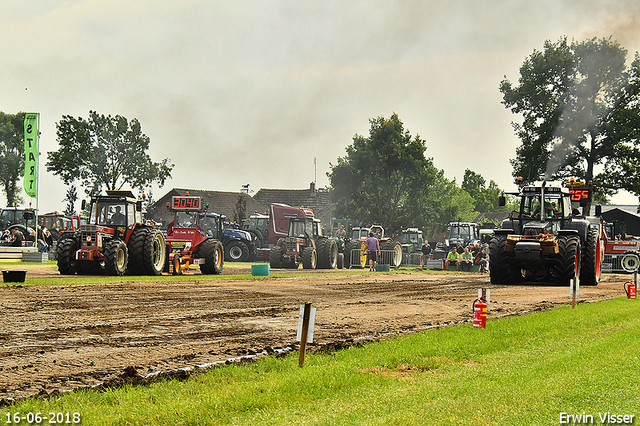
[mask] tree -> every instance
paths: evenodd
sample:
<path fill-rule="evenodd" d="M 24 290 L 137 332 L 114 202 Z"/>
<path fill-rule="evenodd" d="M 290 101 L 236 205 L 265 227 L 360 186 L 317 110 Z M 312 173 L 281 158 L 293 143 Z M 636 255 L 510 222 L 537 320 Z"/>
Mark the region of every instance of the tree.
<path fill-rule="evenodd" d="M 64 212 L 65 216 L 71 216 L 75 214 L 75 203 L 78 198 L 76 187 L 74 185 L 70 185 L 66 192 L 66 195 L 64 201 L 68 204 Z"/>
<path fill-rule="evenodd" d="M 246 217 L 246 200 L 244 199 L 242 194 L 240 194 L 237 201 L 235 206 L 234 217 L 234 222 L 238 224 L 242 224 L 244 221 Z"/>
<path fill-rule="evenodd" d="M 121 189 L 126 185 L 139 190 L 155 182 L 162 186 L 174 167 L 165 157 L 160 163 L 153 162 L 146 152 L 149 148 L 150 140 L 141 130 L 141 126 L 138 120 L 134 118 L 130 122 L 124 117 L 117 115 L 113 117 L 102 115 L 90 110 L 88 120 L 65 116 L 56 124 L 59 149 L 53 152 L 48 152 L 47 170 L 61 177 L 65 184 L 70 184 L 77 180 L 81 181 L 88 195 L 99 193 L 102 189 L 113 190 Z"/>
<path fill-rule="evenodd" d="M 431 158 L 425 158 L 426 144 L 417 134 L 414 139 L 405 128 L 395 112 L 388 120 L 382 117 L 369 120 L 371 125 L 368 138 L 356 134 L 353 138 L 353 143 L 346 148 L 347 156 L 338 158 L 336 165 L 330 164 L 331 171 L 327 175 L 330 180 L 330 194 L 336 205 L 335 216 L 355 218 L 364 223 L 381 225 L 391 234 L 398 231 L 404 226 L 425 226 L 425 231 L 429 232 L 458 216 L 466 209 L 473 211 L 470 197 L 445 178 L 443 172 L 435 167 Z"/>
<path fill-rule="evenodd" d="M 630 67 L 626 68 L 626 50 L 610 39 L 594 39 L 568 44 L 566 37 L 555 43 L 546 40 L 543 52 L 535 51 L 526 59 L 520 70 L 519 84 L 515 86 L 505 78 L 500 85 L 504 105 L 515 114 L 522 114 L 523 122 L 512 124 L 522 144 L 516 151 L 516 158 L 511 160 L 513 175 L 522 177 L 526 184 L 541 179 L 565 179 L 571 176 L 599 183 L 600 189 L 615 193 L 621 188 L 640 195 L 640 181 L 635 172 L 640 162 L 639 136 L 640 122 L 640 60 L 637 53 Z M 598 173 L 598 165 L 603 171 Z"/>
<path fill-rule="evenodd" d="M 499 207 L 498 202 L 499 197 L 503 192 L 498 186 L 496 182 L 491 180 L 488 187 L 486 185 L 486 180 L 480 175 L 468 169 L 466 169 L 461 187 L 472 197 L 475 203 L 475 211 L 482 213 L 492 212 L 504 210 L 504 207 Z"/>
<path fill-rule="evenodd" d="M 23 201 L 21 195 L 21 189 L 19 182 L 24 172 L 24 113 L 20 112 L 16 114 L 6 114 L 0 111 L 0 184 L 7 200 L 7 206 L 12 206 L 15 202 L 19 203 Z"/>

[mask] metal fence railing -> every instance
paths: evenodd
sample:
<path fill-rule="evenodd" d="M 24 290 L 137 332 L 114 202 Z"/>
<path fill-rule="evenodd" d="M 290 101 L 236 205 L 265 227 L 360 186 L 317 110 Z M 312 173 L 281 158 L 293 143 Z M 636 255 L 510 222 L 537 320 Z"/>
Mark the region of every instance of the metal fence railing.
<path fill-rule="evenodd" d="M 414 253 L 403 253 L 402 262 L 402 266 L 421 266 L 422 253 L 418 252 Z"/>
<path fill-rule="evenodd" d="M 366 251 L 362 251 L 361 249 L 352 249 L 350 255 L 350 263 L 349 268 L 364 268 L 368 266 Z M 392 267 L 396 268 L 401 265 L 396 264 L 395 258 L 396 254 L 395 250 L 381 250 L 376 263 L 378 264 L 389 265 Z"/>

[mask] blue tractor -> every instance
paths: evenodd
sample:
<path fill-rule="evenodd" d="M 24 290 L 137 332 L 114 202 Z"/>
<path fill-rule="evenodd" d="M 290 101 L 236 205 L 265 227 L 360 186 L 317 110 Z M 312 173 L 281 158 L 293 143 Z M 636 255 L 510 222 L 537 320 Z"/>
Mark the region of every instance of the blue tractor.
<path fill-rule="evenodd" d="M 226 217 L 215 213 L 207 213 L 201 222 L 204 222 L 207 236 L 213 237 L 222 241 L 224 248 L 224 261 L 241 262 L 247 261 L 255 257 L 257 253 L 256 247 L 249 232 L 236 228 L 234 224 L 229 223 L 225 221 Z"/>

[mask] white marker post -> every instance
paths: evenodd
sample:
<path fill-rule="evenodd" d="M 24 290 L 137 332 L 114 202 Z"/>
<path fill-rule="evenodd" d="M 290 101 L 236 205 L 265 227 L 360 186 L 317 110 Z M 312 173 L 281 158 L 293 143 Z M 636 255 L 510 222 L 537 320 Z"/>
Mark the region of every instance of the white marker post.
<path fill-rule="evenodd" d="M 310 303 L 306 303 L 300 306 L 300 313 L 296 341 L 300 341 L 300 347 L 299 366 L 303 367 L 306 349 L 306 343 L 313 343 L 313 337 L 315 318 L 316 308 L 312 308 Z"/>
<path fill-rule="evenodd" d="M 490 303 L 490 289 L 486 288 L 479 288 L 478 291 L 478 300 L 482 300 L 484 299 L 487 305 L 487 312 L 489 311 Z"/>
<path fill-rule="evenodd" d="M 578 277 L 576 277 L 575 280 L 575 287 L 574 284 L 574 279 L 570 279 L 570 297 L 572 297 L 572 308 L 575 308 L 576 302 L 576 298 L 579 297 L 579 290 L 580 282 Z"/>

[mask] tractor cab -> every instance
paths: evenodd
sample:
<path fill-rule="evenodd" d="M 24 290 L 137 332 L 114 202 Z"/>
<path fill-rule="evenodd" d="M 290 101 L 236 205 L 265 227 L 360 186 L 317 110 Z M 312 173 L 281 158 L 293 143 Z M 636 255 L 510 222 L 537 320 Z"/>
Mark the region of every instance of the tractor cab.
<path fill-rule="evenodd" d="M 451 222 L 449 225 L 448 237 L 445 241 L 445 244 L 450 248 L 455 247 L 459 242 L 464 247 L 470 243 L 479 240 L 479 226 L 477 223 L 467 222 Z"/>
<path fill-rule="evenodd" d="M 291 218 L 289 223 L 289 227 L 288 236 L 294 238 L 303 238 L 305 239 L 321 235 L 321 231 L 320 227 L 315 224 L 319 224 L 320 221 L 312 218 Z"/>
<path fill-rule="evenodd" d="M 107 196 L 102 196 L 94 197 L 91 201 L 88 224 L 111 228 L 120 227 L 128 228 L 132 226 L 143 222 L 142 215 L 142 202 L 135 199 L 134 194 L 130 191 L 107 191 Z M 86 207 L 83 201 L 83 209 Z"/>
<path fill-rule="evenodd" d="M 206 236 L 221 240 L 223 239 L 224 224 L 223 222 L 226 217 L 215 213 L 209 213 L 205 214 L 201 213 L 200 212 L 198 220 L 201 232 Z"/>
<path fill-rule="evenodd" d="M 401 240 L 401 244 L 403 253 L 411 253 L 419 251 L 423 242 L 423 232 L 417 228 L 409 228 L 402 231 Z"/>
<path fill-rule="evenodd" d="M 34 239 L 30 234 L 29 229 L 36 230 L 36 218 L 34 209 L 30 208 L 6 207 L 0 213 L 0 231 L 9 230 L 9 231 L 14 228 L 18 228 L 23 234 L 26 241 L 31 241 Z"/>

